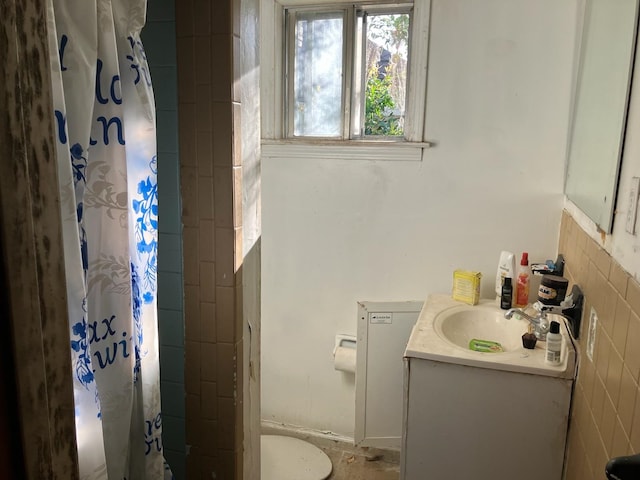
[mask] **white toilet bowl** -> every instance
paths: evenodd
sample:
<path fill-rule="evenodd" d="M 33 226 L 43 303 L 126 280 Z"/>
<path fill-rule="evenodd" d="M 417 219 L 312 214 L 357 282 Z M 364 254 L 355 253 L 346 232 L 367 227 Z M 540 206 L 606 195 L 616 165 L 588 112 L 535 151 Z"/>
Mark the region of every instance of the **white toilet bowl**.
<path fill-rule="evenodd" d="M 322 450 L 307 442 L 292 437 L 277 435 L 261 435 L 261 480 L 324 480 L 331 474 L 332 466 L 330 459 Z"/>

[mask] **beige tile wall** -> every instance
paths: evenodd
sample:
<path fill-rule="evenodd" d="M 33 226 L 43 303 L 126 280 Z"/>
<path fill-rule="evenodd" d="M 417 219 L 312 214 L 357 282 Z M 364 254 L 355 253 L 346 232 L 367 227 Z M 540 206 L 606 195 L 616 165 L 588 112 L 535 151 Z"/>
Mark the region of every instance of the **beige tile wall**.
<path fill-rule="evenodd" d="M 562 219 L 558 252 L 564 253 L 566 261 L 565 275 L 571 282 L 581 286 L 585 294 L 585 310 L 579 344 L 581 352 L 578 380 L 574 392 L 572 415 L 570 426 L 566 476 L 567 480 L 586 480 L 605 479 L 604 468 L 609 458 L 640 451 L 640 285 L 603 249 L 582 229 L 565 210 Z M 587 332 L 591 307 L 597 312 L 598 320 L 593 362 L 586 356 Z"/>
<path fill-rule="evenodd" d="M 235 87 L 238 58 L 234 58 L 233 44 L 239 41 L 239 0 L 180 0 L 176 5 L 179 137 L 183 207 L 183 230 L 185 313 L 186 440 L 189 447 L 187 461 L 187 476 L 188 480 L 219 478 L 225 479 L 242 478 L 242 305 L 240 264 L 242 251 L 241 161 L 240 142 L 240 100 Z"/>

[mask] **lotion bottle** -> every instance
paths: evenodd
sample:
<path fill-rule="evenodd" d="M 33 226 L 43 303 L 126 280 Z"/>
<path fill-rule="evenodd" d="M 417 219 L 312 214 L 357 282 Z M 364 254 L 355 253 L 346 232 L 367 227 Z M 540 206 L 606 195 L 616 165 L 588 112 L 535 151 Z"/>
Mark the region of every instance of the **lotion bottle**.
<path fill-rule="evenodd" d="M 515 303 L 517 307 L 523 307 L 529 304 L 529 293 L 530 271 L 528 260 L 528 252 L 523 252 L 517 272 L 516 283 L 516 296 Z"/>
<path fill-rule="evenodd" d="M 552 321 L 550 325 L 550 330 L 546 337 L 546 346 L 545 363 L 552 365 L 559 365 L 561 362 L 562 336 L 559 329 L 561 325 L 556 321 Z"/>
<path fill-rule="evenodd" d="M 496 296 L 499 305 L 501 302 L 503 281 L 505 277 L 515 278 L 515 257 L 513 253 L 508 251 L 502 251 L 500 257 L 497 269 L 495 287 Z"/>

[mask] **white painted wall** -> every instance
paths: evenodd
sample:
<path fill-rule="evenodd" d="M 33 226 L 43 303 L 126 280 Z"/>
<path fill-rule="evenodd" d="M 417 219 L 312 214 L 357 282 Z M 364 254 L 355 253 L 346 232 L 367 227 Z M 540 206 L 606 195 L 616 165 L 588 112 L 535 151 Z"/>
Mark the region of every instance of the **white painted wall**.
<path fill-rule="evenodd" d="M 622 159 L 618 194 L 614 217 L 613 232 L 603 239 L 593 222 L 570 201 L 566 199 L 566 207 L 582 228 L 587 232 L 628 272 L 640 282 L 640 236 L 627 233 L 625 229 L 626 225 L 626 218 L 629 206 L 629 194 L 632 177 L 640 177 L 640 74 L 640 56 L 637 52 L 635 60 L 635 74 L 632 85 L 624 148 Z M 640 232 L 640 224 L 636 218 L 636 230 Z M 640 41 L 635 48 L 640 48 Z"/>
<path fill-rule="evenodd" d="M 293 159 L 275 158 L 263 159 L 262 395 L 262 418 L 353 437 L 354 424 L 354 383 L 333 368 L 331 355 L 335 333 L 356 333 L 356 301 L 424 300 L 430 292 L 450 292 L 453 270 L 459 267 L 483 272 L 482 297 L 492 296 L 497 262 L 500 250 L 528 251 L 532 260 L 555 258 L 563 199 L 564 163 L 569 112 L 577 6 L 577 0 L 433 0 L 427 98 L 426 139 L 437 144 L 427 151 L 422 162 Z"/>

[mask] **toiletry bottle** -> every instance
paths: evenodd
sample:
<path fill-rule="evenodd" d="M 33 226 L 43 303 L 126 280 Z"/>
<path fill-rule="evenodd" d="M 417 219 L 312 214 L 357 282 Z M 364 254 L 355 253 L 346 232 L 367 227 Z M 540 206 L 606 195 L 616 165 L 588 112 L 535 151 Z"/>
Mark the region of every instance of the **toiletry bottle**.
<path fill-rule="evenodd" d="M 534 349 L 537 342 L 537 338 L 534 332 L 534 328 L 532 324 L 529 324 L 527 333 L 523 334 L 522 339 L 522 343 L 524 348 L 530 349 Z"/>
<path fill-rule="evenodd" d="M 545 363 L 552 365 L 559 365 L 561 361 L 562 337 L 559 330 L 560 324 L 556 321 L 552 321 L 550 325 L 550 330 L 546 337 L 546 348 Z"/>
<path fill-rule="evenodd" d="M 500 305 L 501 309 L 507 310 L 512 307 L 513 290 L 512 283 L 512 279 L 509 277 L 504 277 L 501 292 L 501 301 Z"/>
<path fill-rule="evenodd" d="M 497 299 L 499 305 L 501 302 L 503 279 L 506 277 L 515 278 L 515 256 L 512 252 L 506 251 L 502 251 L 500 256 L 496 274 L 495 290 Z"/>
<path fill-rule="evenodd" d="M 516 300 L 515 302 L 517 307 L 525 307 L 529 302 L 529 292 L 530 270 L 528 262 L 528 253 L 524 251 L 517 271 L 516 286 Z"/>

